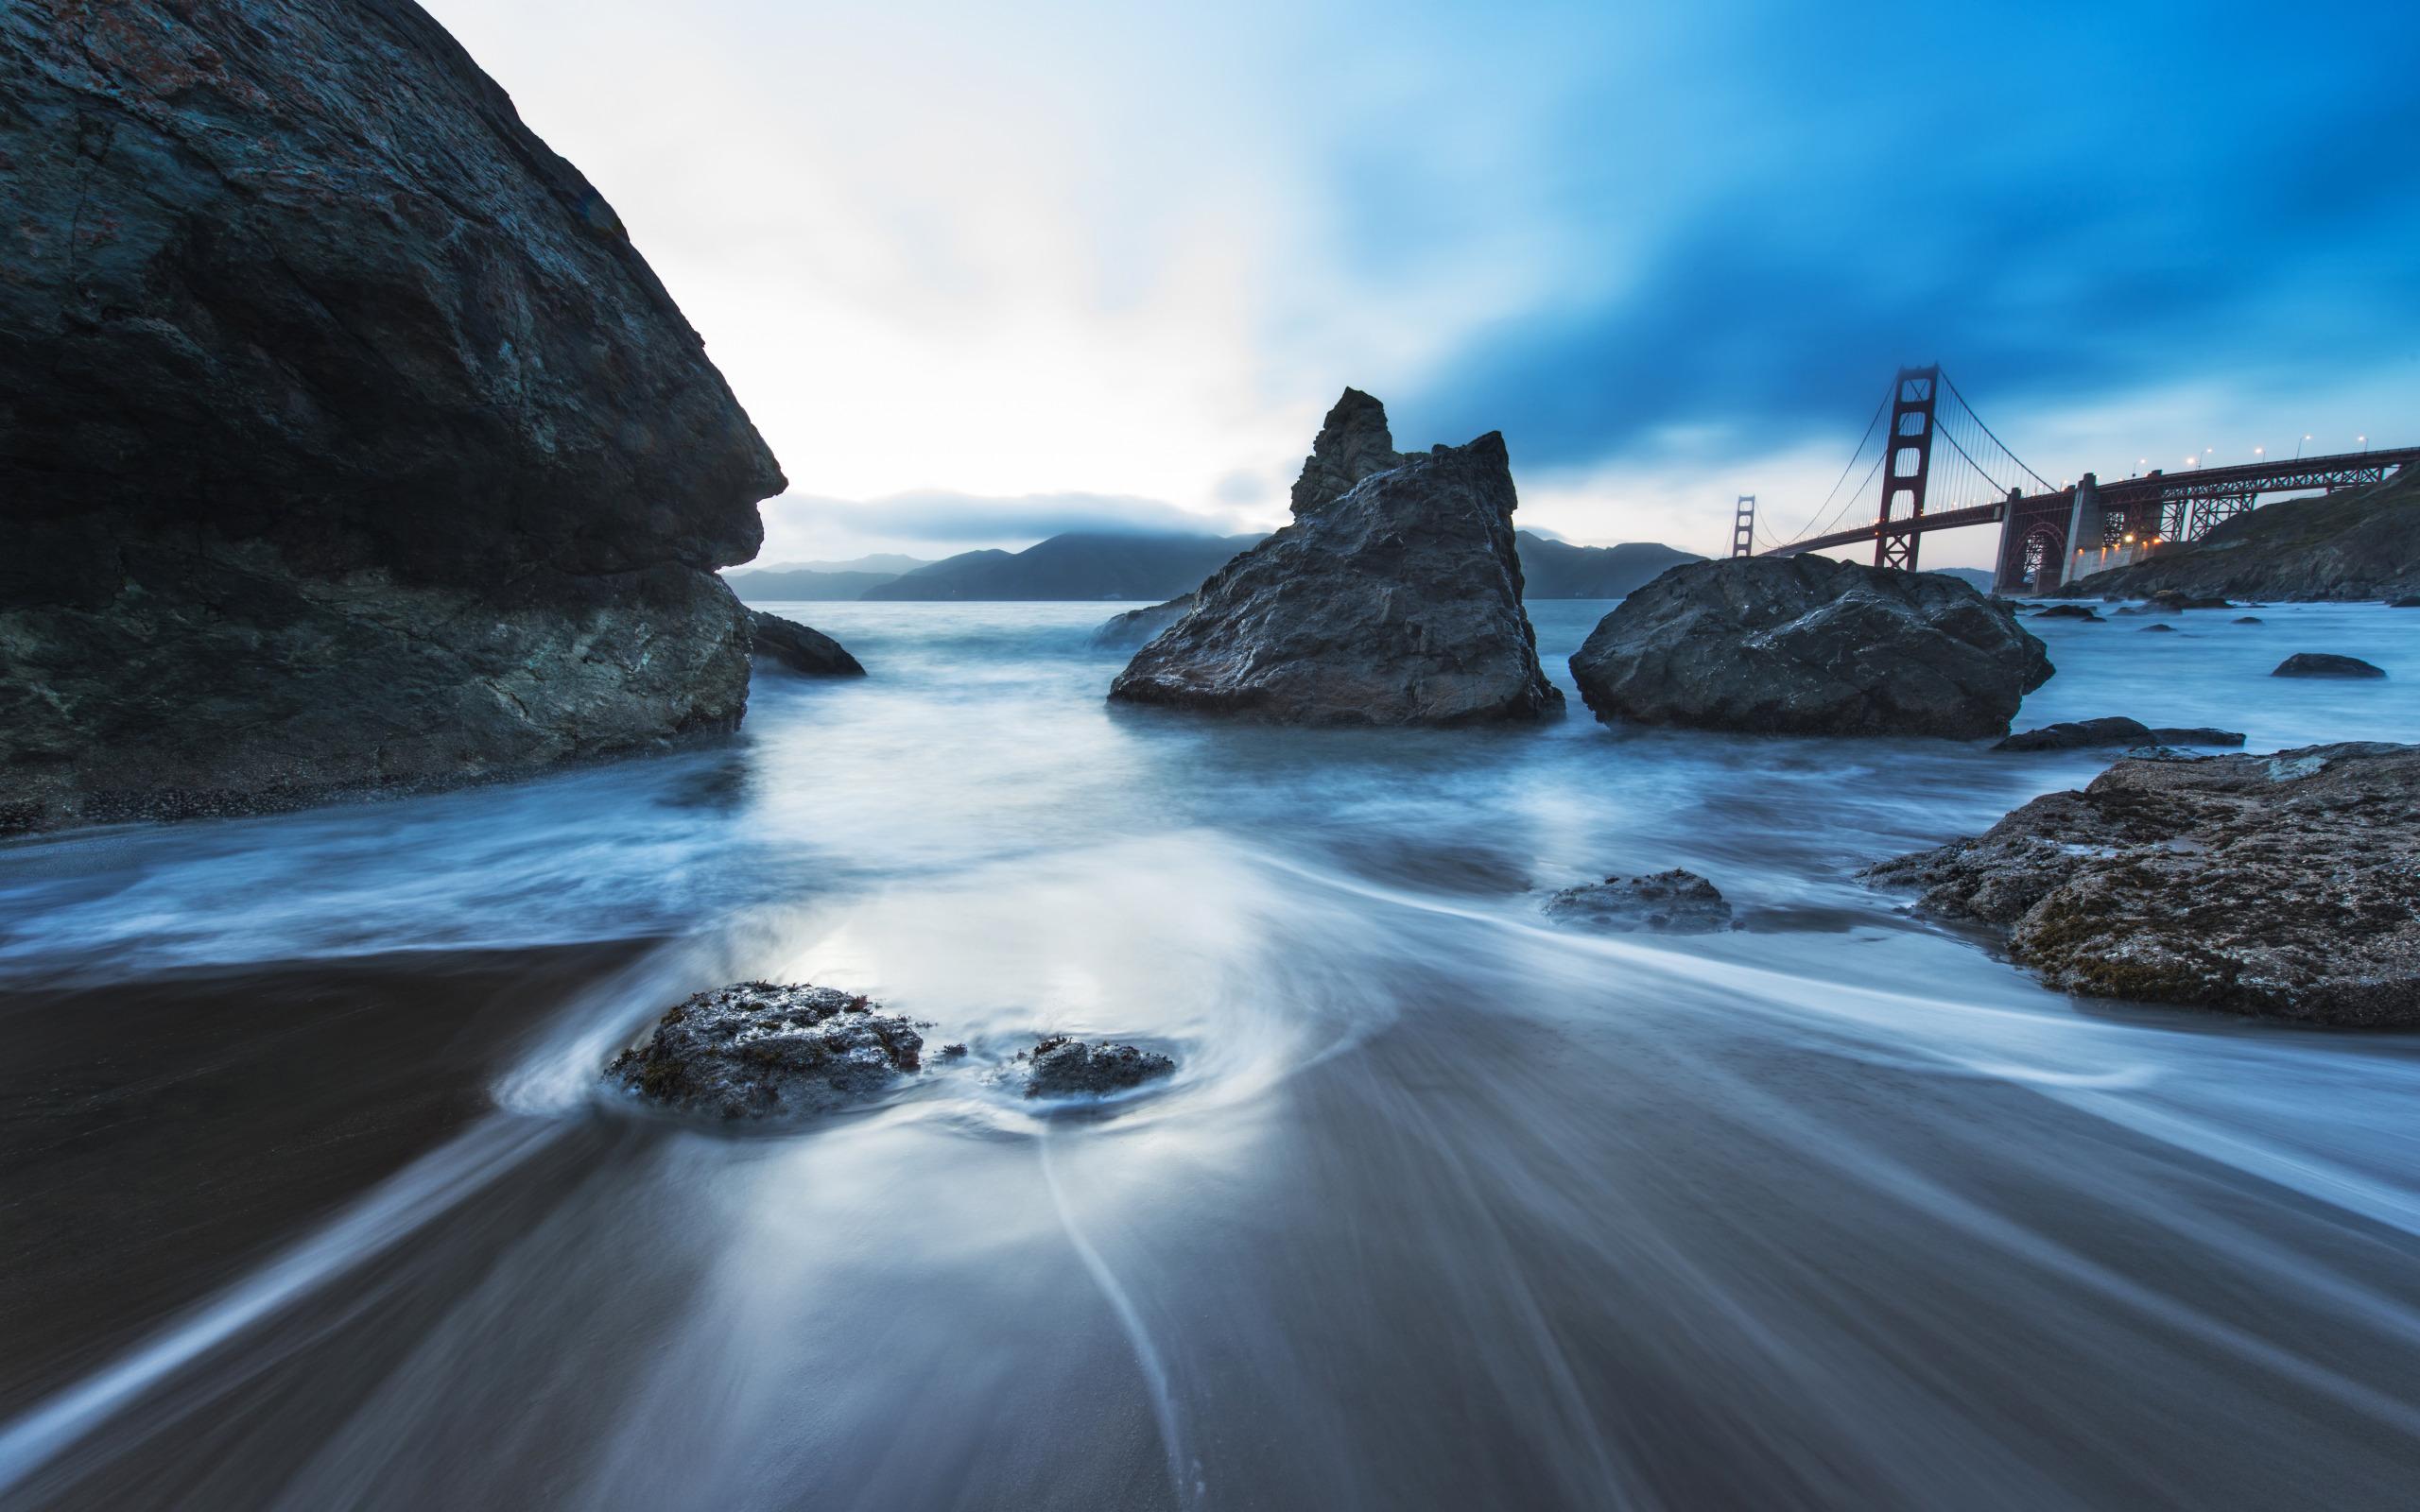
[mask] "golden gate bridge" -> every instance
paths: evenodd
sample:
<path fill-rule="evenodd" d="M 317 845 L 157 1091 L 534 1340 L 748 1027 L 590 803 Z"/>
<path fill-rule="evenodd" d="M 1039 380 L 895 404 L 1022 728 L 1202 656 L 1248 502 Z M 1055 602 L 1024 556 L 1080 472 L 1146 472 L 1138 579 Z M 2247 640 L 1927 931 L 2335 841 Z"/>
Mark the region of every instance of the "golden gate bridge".
<path fill-rule="evenodd" d="M 2377 482 L 2420 459 L 2420 446 L 2166 472 L 2160 469 L 2104 484 L 2093 472 L 2055 488 L 2009 449 L 1971 407 L 1938 364 L 1900 369 L 1834 489 L 1795 537 L 1777 542 L 1765 537 L 1752 494 L 1738 497 L 1731 555 L 1789 556 L 1872 541 L 1876 565 L 1916 571 L 1921 539 L 1929 532 L 1997 524 L 2001 531 L 1995 574 L 1996 592 L 2046 593 L 2101 569 L 2138 558 L 2170 543 L 2198 540 L 2221 522 L 2256 507 L 2259 496 L 2333 490 Z M 1842 491 L 1871 448 L 1875 458 L 1856 488 Z"/>

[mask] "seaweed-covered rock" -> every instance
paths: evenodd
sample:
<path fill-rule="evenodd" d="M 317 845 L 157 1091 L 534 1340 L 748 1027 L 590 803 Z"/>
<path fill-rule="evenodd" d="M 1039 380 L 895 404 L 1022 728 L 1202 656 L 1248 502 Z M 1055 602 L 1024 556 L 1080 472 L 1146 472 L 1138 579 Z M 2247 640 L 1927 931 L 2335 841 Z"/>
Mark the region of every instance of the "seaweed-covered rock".
<path fill-rule="evenodd" d="M 0 7 L 0 193 L 10 232 L 0 299 L 0 483 L 9 524 L 0 561 L 0 828 L 280 806 L 339 788 L 452 782 L 732 729 L 745 709 L 749 668 L 746 616 L 713 569 L 752 557 L 762 535 L 755 502 L 782 490 L 782 474 L 692 330 L 595 187 L 526 128 L 504 92 L 410 0 L 28 0 Z"/>
<path fill-rule="evenodd" d="M 2387 676 L 2384 670 L 2363 660 L 2340 654 L 2305 652 L 2291 655 L 2273 670 L 2272 676 L 2292 678 L 2381 679 Z"/>
<path fill-rule="evenodd" d="M 811 627 L 761 610 L 749 610 L 752 655 L 782 668 L 804 675 L 864 677 L 865 668 L 834 639 Z"/>
<path fill-rule="evenodd" d="M 650 1103 L 689 1115 L 728 1121 L 779 1119 L 821 1112 L 875 1096 L 921 1068 L 922 1039 L 909 1020 L 880 1011 L 868 998 L 827 988 L 750 982 L 698 993 L 666 1011 L 645 1042 L 621 1052 L 606 1069 L 607 1079 Z"/>
<path fill-rule="evenodd" d="M 2420 746 L 2338 744 L 2261 755 L 2230 755 L 2187 762 L 2127 760 L 2111 766 L 2083 791 L 2048 794 L 2009 814 L 1983 835 L 1881 864 L 1865 874 L 1878 884 L 1922 888 L 1920 911 L 2004 926 L 2011 954 L 2060 989 L 2234 1010 L 2334 1025 L 2420 1024 Z"/>
<path fill-rule="evenodd" d="M 1547 900 L 1543 912 L 1557 921 L 1608 932 L 1713 933 L 1734 927 L 1733 908 L 1708 879 L 1685 869 L 1675 868 L 1657 873 L 1632 877 L 1609 876 L 1602 882 L 1563 889 Z"/>
<path fill-rule="evenodd" d="M 1939 574 L 1889 571 L 1811 556 L 1724 559 L 1675 567 L 1631 595 L 1602 620 L 1569 662 L 1587 705 L 1602 719 L 1754 732 L 1850 735 L 1919 734 L 1962 738 L 2005 734 L 2023 696 L 2052 675 L 2042 643 L 2018 625 L 2011 611 L 1958 579 Z"/>
<path fill-rule="evenodd" d="M 1111 686 L 1110 698 L 1302 724 L 1446 725 L 1536 718 L 1560 709 L 1563 696 L 1544 678 L 1522 601 L 1523 578 L 1511 518 L 1517 500 L 1502 438 L 1493 432 L 1467 444 L 1403 457 L 1385 443 L 1383 411 L 1367 396 L 1349 389 L 1332 415 L 1295 490 L 1295 521 L 1216 572 L 1200 589 L 1194 606 L 1139 651 Z"/>
<path fill-rule="evenodd" d="M 1167 1056 L 1115 1042 L 1089 1043 L 1065 1035 L 1042 1038 L 1029 1053 L 1021 1053 L 1018 1058 L 1028 1063 L 1025 1095 L 1034 1097 L 1097 1096 L 1130 1089 L 1173 1073 L 1176 1063 Z"/>

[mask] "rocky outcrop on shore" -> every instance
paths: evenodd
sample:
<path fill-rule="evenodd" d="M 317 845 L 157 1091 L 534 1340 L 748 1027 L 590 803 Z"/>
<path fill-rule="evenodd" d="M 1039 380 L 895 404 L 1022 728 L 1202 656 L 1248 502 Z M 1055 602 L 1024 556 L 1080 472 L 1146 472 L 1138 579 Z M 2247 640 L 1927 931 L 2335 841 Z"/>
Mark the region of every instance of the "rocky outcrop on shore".
<path fill-rule="evenodd" d="M 754 504 L 783 488 L 780 471 L 680 313 L 595 188 L 522 125 L 506 94 L 409 0 L 134 0 L 105 7 L 32 0 L 0 10 L 0 187 L 14 230 L 0 295 L 0 491 L 9 500 L 10 543 L 0 555 L 0 827 L 276 805 L 342 787 L 454 781 L 732 728 L 746 705 L 750 627 L 714 568 L 752 557 L 761 535 Z"/>
<path fill-rule="evenodd" d="M 1599 625 L 1569 662 L 1583 697 L 1600 719 L 1755 732 L 1859 735 L 1911 734 L 1967 738 L 2005 733 L 2024 694 L 2042 684 L 2053 672 L 2041 642 L 2021 628 L 2010 610 L 1953 577 L 1879 569 L 1812 556 L 1734 558 L 1678 567 L 1631 595 Z"/>
<path fill-rule="evenodd" d="M 1494 432 L 1467 444 L 1404 457 L 1393 453 L 1376 400 L 1349 389 L 1330 416 L 1294 492 L 1295 521 L 1216 573 L 1197 593 L 1195 607 L 1139 651 L 1111 687 L 1112 699 L 1309 724 L 1444 725 L 1538 717 L 1560 708 L 1561 697 L 1538 665 L 1511 520 L 1517 500 L 1502 438 Z"/>
<path fill-rule="evenodd" d="M 923 1040 L 909 1020 L 885 1012 L 865 997 L 827 988 L 750 982 L 699 993 L 667 1010 L 645 1041 L 622 1052 L 605 1070 L 609 1082 L 648 1103 L 671 1111 L 717 1121 L 779 1120 L 824 1112 L 873 1097 L 922 1068 Z"/>
<path fill-rule="evenodd" d="M 809 676 L 864 677 L 866 669 L 834 639 L 809 627 L 760 610 L 749 610 L 752 655 L 781 669 Z"/>
<path fill-rule="evenodd" d="M 2062 990 L 2187 1005 L 2343 1026 L 2420 1023 L 2420 746 L 2338 744 L 2260 755 L 2117 763 L 2081 792 L 2050 793 L 2011 813 L 1983 835 L 1883 863 L 1865 873 L 1875 883 L 1922 889 L 1919 911 L 2005 927 L 2011 955 Z"/>
<path fill-rule="evenodd" d="M 2240 514 L 2217 525 L 2199 541 L 2165 547 L 2145 560 L 2079 579 L 2064 592 L 2084 596 L 2142 597 L 2165 591 L 2207 603 L 2231 597 L 2268 600 L 2387 600 L 2420 593 L 2420 470 L 2409 469 L 2377 484 L 2321 496 L 2275 503 Z"/>
<path fill-rule="evenodd" d="M 1629 877 L 1612 875 L 1599 882 L 1564 889 L 1554 894 L 1544 906 L 1545 916 L 1558 922 L 1607 932 L 1652 932 L 1677 934 L 1697 934 L 1725 931 L 1734 927 L 1733 908 L 1710 881 L 1697 873 L 1676 868 L 1658 873 Z"/>

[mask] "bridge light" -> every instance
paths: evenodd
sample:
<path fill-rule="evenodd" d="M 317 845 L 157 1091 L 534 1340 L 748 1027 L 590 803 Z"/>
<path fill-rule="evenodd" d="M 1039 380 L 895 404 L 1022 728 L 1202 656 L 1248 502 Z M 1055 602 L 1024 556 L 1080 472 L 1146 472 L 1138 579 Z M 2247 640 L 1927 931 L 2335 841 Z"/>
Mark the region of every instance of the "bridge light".
<path fill-rule="evenodd" d="M 2256 446 L 2254 450 L 2256 457 L 2265 456 L 2265 448 Z"/>

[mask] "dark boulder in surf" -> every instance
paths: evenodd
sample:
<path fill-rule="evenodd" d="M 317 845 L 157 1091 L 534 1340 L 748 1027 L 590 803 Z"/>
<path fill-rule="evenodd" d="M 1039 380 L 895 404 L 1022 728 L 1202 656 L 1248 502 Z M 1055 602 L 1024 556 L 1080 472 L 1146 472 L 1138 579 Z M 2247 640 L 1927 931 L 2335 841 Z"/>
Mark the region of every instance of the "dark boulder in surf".
<path fill-rule="evenodd" d="M 1632 877 L 1609 876 L 1603 882 L 1567 888 L 1555 893 L 1544 906 L 1545 915 L 1558 922 L 1608 932 L 1711 933 L 1735 928 L 1732 906 L 1705 877 L 1676 868 L 1663 872 Z"/>
<path fill-rule="evenodd" d="M 1858 735 L 1914 734 L 1962 738 L 2005 734 L 2022 697 L 2052 675 L 2042 643 L 2020 627 L 2010 610 L 1962 581 L 1940 574 L 1894 572 L 1812 556 L 1734 558 L 1676 567 L 1634 593 L 1601 621 L 1569 662 L 1583 697 L 1600 719 L 1755 732 Z"/>
<path fill-rule="evenodd" d="M 2245 735 L 2208 727 L 2151 727 L 2122 715 L 2078 721 L 2063 722 L 2009 735 L 1992 747 L 1995 751 L 2024 752 L 2107 747 L 2131 747 L 2162 745 L 2191 746 L 2242 746 Z"/>
<path fill-rule="evenodd" d="M 746 617 L 713 569 L 752 557 L 762 535 L 755 502 L 781 490 L 782 473 L 689 326 L 596 189 L 522 124 L 510 101 L 437 23 L 408 0 L 27 0 L 0 8 L 0 196 L 11 232 L 0 299 L 0 481 L 10 538 L 0 557 L 0 828 L 280 806 L 337 789 L 456 782 L 732 729 L 745 709 L 749 665 Z"/>
<path fill-rule="evenodd" d="M 752 656 L 788 671 L 810 676 L 864 677 L 865 668 L 834 639 L 809 627 L 754 609 L 748 611 L 752 636 Z"/>
<path fill-rule="evenodd" d="M 2085 606 L 2074 604 L 2058 604 L 2042 609 L 2037 617 L 2044 619 L 2068 619 L 2098 622 L 2100 617 L 2096 611 Z"/>
<path fill-rule="evenodd" d="M 2382 679 L 2387 676 L 2384 670 L 2363 660 L 2335 653 L 2297 653 L 2288 658 L 2273 670 L 2272 676 L 2289 678 Z"/>
<path fill-rule="evenodd" d="M 1921 888 L 1920 912 L 2005 927 L 2011 955 L 2062 990 L 2172 1003 L 2336 1025 L 2420 1024 L 2420 878 L 2411 859 L 2420 851 L 2420 746 L 2342 744 L 2257 755 L 2117 763 L 2083 790 L 2048 794 L 2009 814 L 1983 835 L 1880 864 L 1865 874 L 1877 884 Z"/>
<path fill-rule="evenodd" d="M 816 1114 L 874 1097 L 921 1069 L 922 1039 L 909 1020 L 881 1011 L 868 998 L 827 988 L 752 982 L 699 993 L 667 1010 L 643 1043 L 625 1050 L 606 1067 L 608 1081 L 651 1104 L 692 1116 L 726 1121 L 786 1119 Z"/>
<path fill-rule="evenodd" d="M 1170 1057 L 1116 1042 L 1088 1043 L 1065 1035 L 1042 1038 L 1030 1052 L 1021 1053 L 1017 1058 L 1028 1063 L 1025 1094 L 1029 1097 L 1098 1096 L 1128 1090 L 1173 1073 L 1176 1064 Z"/>
<path fill-rule="evenodd" d="M 1511 519 L 1517 500 L 1502 438 L 1494 432 L 1465 445 L 1405 456 L 1392 452 L 1378 402 L 1350 389 L 1336 406 L 1294 491 L 1295 521 L 1226 565 L 1201 587 L 1194 607 L 1139 651 L 1111 687 L 1111 698 L 1303 724 L 1445 725 L 1536 718 L 1560 709 L 1562 696 L 1544 677 L 1522 603 L 1522 575 Z"/>

